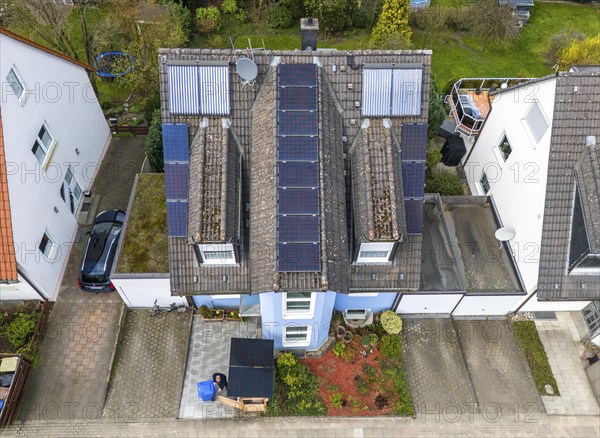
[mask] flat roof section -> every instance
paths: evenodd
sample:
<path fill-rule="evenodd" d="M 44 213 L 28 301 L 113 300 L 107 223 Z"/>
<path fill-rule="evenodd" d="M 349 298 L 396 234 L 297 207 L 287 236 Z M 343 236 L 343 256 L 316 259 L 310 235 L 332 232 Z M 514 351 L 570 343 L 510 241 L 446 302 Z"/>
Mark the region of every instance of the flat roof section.
<path fill-rule="evenodd" d="M 424 229 L 423 233 L 421 291 L 441 292 L 460 291 L 471 293 L 523 293 L 523 289 L 512 260 L 512 255 L 508 254 L 506 245 L 502 246 L 495 236 L 495 232 L 500 226 L 489 198 L 484 196 L 456 197 L 440 197 L 436 195 L 427 195 L 424 211 Z"/>

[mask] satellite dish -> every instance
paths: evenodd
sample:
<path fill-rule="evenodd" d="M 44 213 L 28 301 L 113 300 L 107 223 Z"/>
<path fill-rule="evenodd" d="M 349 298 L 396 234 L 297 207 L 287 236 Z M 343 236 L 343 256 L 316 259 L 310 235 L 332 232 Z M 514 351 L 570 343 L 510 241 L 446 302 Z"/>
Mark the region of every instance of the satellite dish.
<path fill-rule="evenodd" d="M 236 63 L 236 72 L 243 80 L 248 81 L 252 81 L 256 78 L 258 74 L 258 70 L 257 66 L 254 61 L 248 58 L 240 58 Z"/>
<path fill-rule="evenodd" d="M 496 239 L 497 239 L 502 242 L 511 240 L 515 235 L 515 230 L 509 227 L 503 227 L 496 230 L 495 235 Z"/>

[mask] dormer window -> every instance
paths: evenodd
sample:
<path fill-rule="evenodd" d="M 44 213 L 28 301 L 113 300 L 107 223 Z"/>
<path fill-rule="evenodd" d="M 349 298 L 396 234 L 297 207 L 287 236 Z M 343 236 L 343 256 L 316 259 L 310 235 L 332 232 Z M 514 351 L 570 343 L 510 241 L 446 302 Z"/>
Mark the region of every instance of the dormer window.
<path fill-rule="evenodd" d="M 600 275 L 600 253 L 595 253 L 598 251 L 592 251 L 590 245 L 586 228 L 585 218 L 578 187 L 575 183 L 575 193 L 573 207 L 573 214 L 571 230 L 571 235 L 569 255 L 569 274 L 581 274 Z"/>
<path fill-rule="evenodd" d="M 197 245 L 199 260 L 200 263 L 204 265 L 232 265 L 237 264 L 236 257 L 233 244 L 201 244 Z"/>
<path fill-rule="evenodd" d="M 370 242 L 366 243 L 361 243 L 359 249 L 356 263 L 365 264 L 374 264 L 389 263 L 392 252 L 394 246 L 394 242 Z"/>

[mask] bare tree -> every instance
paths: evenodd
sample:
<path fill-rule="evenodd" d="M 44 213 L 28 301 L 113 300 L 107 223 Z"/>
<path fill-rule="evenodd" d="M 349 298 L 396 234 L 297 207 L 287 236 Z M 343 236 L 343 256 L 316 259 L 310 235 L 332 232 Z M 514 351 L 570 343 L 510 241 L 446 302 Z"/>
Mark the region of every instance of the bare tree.
<path fill-rule="evenodd" d="M 516 35 L 515 23 L 512 11 L 508 6 L 501 5 L 495 0 L 480 0 L 467 8 L 465 15 L 465 19 L 469 20 L 470 26 L 473 33 L 483 37 L 482 50 L 485 50 L 490 40 L 494 40 L 504 42 Z"/>

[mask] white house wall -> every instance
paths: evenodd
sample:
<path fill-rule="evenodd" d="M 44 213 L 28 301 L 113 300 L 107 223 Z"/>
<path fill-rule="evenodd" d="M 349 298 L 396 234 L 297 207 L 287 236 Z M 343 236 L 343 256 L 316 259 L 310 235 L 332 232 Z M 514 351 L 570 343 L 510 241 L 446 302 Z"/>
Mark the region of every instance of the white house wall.
<path fill-rule="evenodd" d="M 454 316 L 476 316 L 480 317 L 491 316 L 500 316 L 508 314 L 514 306 L 521 298 L 521 296 L 510 295 L 500 296 L 495 296 L 465 296 L 460 302 L 452 314 Z"/>
<path fill-rule="evenodd" d="M 537 287 L 539 256 L 544 211 L 545 193 L 556 80 L 552 78 L 498 94 L 493 102 L 492 109 L 464 167 L 471 193 L 483 195 L 479 182 L 481 174 L 485 170 L 491 187 L 487 194 L 492 196 L 504 227 L 512 227 L 517 233 L 510 242 L 527 292 L 533 292 Z M 535 144 L 523 120 L 535 100 L 538 102 L 550 125 L 539 143 Z M 505 134 L 513 150 L 505 163 L 497 148 Z"/>
<path fill-rule="evenodd" d="M 89 189 L 96 174 L 99 163 L 110 141 L 110 131 L 90 84 L 86 71 L 82 67 L 17 41 L 4 35 L 0 35 L 0 80 L 2 84 L 2 95 L 1 104 L 10 202 L 17 262 L 21 270 L 38 285 L 49 299 L 54 300 L 58 293 L 63 272 L 66 268 L 71 245 L 77 229 L 77 220 L 61 197 L 60 190 L 69 163 L 82 190 Z M 31 150 L 38 132 L 45 121 L 57 143 L 47 168 L 43 170 Z M 6 82 L 6 76 L 15 65 L 29 93 L 24 105 L 20 103 Z M 45 230 L 60 246 L 56 259 L 52 261 L 46 260 L 38 248 Z M 69 266 L 69 269 L 79 269 L 79 266 Z"/>
<path fill-rule="evenodd" d="M 30 284 L 20 275 L 18 275 L 18 282 L 9 284 L 0 284 L 0 301 L 19 300 L 41 300 L 42 298 Z"/>
<path fill-rule="evenodd" d="M 537 292 L 518 310 L 521 312 L 532 312 L 547 311 L 551 312 L 558 311 L 580 311 L 589 304 L 589 301 L 537 301 Z M 513 310 L 515 310 L 519 307 L 521 303 L 518 303 Z"/>
<path fill-rule="evenodd" d="M 416 295 L 408 294 L 404 294 L 401 299 L 396 313 L 403 314 L 450 314 L 458 302 L 459 302 L 463 294 L 420 294 Z"/>
<path fill-rule="evenodd" d="M 156 299 L 157 304 L 162 307 L 169 307 L 171 303 L 188 306 L 185 297 L 177 296 L 171 296 L 170 282 L 169 278 L 159 279 L 118 279 L 110 278 L 117 291 L 127 306 L 131 308 L 152 308 Z"/>

